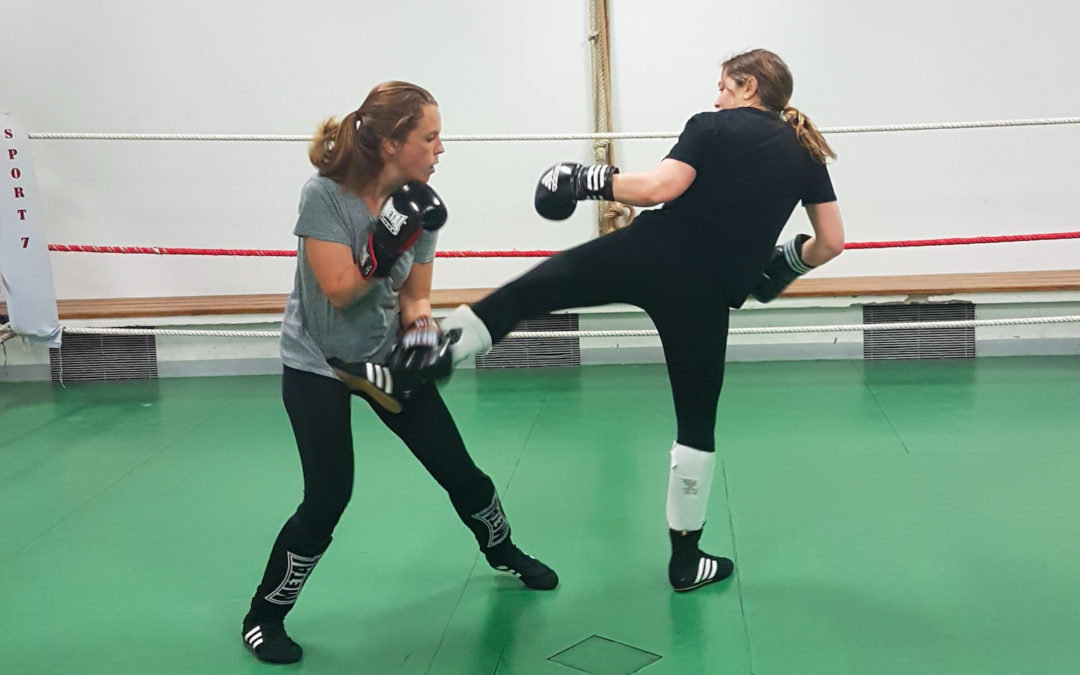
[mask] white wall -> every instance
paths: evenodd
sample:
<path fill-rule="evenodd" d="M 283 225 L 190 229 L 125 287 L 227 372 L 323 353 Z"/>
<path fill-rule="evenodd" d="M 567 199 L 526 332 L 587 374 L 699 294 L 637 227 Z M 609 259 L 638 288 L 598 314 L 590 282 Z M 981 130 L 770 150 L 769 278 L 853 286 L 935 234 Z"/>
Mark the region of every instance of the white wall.
<path fill-rule="evenodd" d="M 265 133 L 309 133 L 321 118 L 353 110 L 375 82 L 403 78 L 426 86 L 441 101 L 445 134 L 587 131 L 591 130 L 586 0 L 528 4 L 491 0 L 307 3 L 194 0 L 184 4 L 121 0 L 86 2 L 0 1 L 0 97 L 31 131 Z M 618 131 L 678 130 L 689 115 L 712 105 L 720 60 L 744 48 L 764 45 L 780 53 L 795 71 L 797 104 L 821 126 L 1080 115 L 1080 92 L 1070 81 L 1080 50 L 1073 34 L 1080 18 L 1076 3 L 1036 1 L 1000 9 L 969 1 L 886 3 L 778 0 L 771 3 L 711 3 L 700 0 L 612 0 L 614 119 Z M 38 140 L 32 143 L 50 240 L 56 243 L 293 249 L 292 228 L 298 189 L 310 171 L 303 143 L 115 142 Z M 1080 126 L 830 136 L 840 156 L 832 174 L 853 241 L 1073 230 Z M 532 212 L 532 191 L 541 169 L 560 159 L 590 160 L 589 142 L 451 143 L 433 182 L 450 207 L 451 219 L 441 238 L 442 249 L 563 248 L 592 235 L 591 204 L 565 224 L 546 223 Z M 52 258 L 58 298 L 285 292 L 292 286 L 292 259 L 182 258 L 55 253 Z M 1080 241 L 849 253 L 816 275 L 887 274 L 1076 268 Z M 527 261 L 439 261 L 435 284 L 442 288 L 495 285 L 533 264 Z M 616 151 L 624 170 L 649 169 L 668 151 L 671 141 L 619 141 Z M 788 229 L 806 227 L 799 213 Z"/>
<path fill-rule="evenodd" d="M 1022 6 L 958 0 L 887 3 L 847 0 L 776 0 L 766 3 L 671 0 L 665 12 L 654 12 L 646 2 L 616 2 L 613 16 L 616 125 L 621 129 L 669 129 L 713 99 L 720 61 L 744 49 L 765 45 L 785 58 L 795 75 L 794 105 L 804 110 L 821 127 L 835 126 L 1080 116 L 1080 90 L 1070 82 L 1080 54 L 1074 30 L 1080 23 L 1080 4 L 1035 0 Z M 950 237 L 1076 230 L 1075 201 L 1080 125 L 1067 126 L 846 135 L 828 137 L 840 158 L 830 169 L 852 241 Z M 887 274 L 1074 269 L 1080 266 L 1080 241 L 850 252 L 815 275 Z M 620 155 L 628 166 L 647 166 L 665 151 L 663 142 L 623 144 Z M 800 209 L 789 225 L 788 234 L 808 226 Z"/>

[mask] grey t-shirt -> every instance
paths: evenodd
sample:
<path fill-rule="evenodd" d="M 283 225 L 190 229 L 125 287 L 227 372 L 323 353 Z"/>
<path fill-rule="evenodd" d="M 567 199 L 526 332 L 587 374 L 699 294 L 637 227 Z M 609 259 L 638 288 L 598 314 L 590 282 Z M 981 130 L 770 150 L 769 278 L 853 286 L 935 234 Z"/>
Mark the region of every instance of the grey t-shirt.
<path fill-rule="evenodd" d="M 437 234 L 424 231 L 411 250 L 400 256 L 388 277 L 371 279 L 373 287 L 354 304 L 343 310 L 336 309 L 322 292 L 305 254 L 306 237 L 347 245 L 352 249 L 354 261 L 360 259 L 376 221 L 362 198 L 346 190 L 333 180 L 316 175 L 309 179 L 302 188 L 297 223 L 293 233 L 299 237 L 295 285 L 287 301 L 283 319 L 280 349 L 283 363 L 291 368 L 332 377 L 334 373 L 326 363 L 326 358 L 337 357 L 347 362 L 379 359 L 385 356 L 396 339 L 399 322 L 398 291 L 409 275 L 413 263 L 430 263 L 434 258 Z"/>

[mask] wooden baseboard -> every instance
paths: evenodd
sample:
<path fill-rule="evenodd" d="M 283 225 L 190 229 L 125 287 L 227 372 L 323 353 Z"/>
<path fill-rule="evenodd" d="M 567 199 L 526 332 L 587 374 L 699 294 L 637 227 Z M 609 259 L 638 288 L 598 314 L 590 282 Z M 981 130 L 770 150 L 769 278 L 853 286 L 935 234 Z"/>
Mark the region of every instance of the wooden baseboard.
<path fill-rule="evenodd" d="M 874 276 L 799 279 L 788 288 L 782 297 L 795 298 L 876 296 L 883 295 L 943 295 L 963 293 L 992 293 L 1070 291 L 1080 290 L 1080 270 L 924 275 Z M 285 294 L 262 294 L 258 295 L 230 295 L 58 300 L 57 305 L 60 319 L 142 318 L 156 317 L 270 314 L 279 315 L 283 312 L 286 299 Z M 432 296 L 432 306 L 440 308 L 450 308 L 478 301 L 493 289 L 487 288 L 434 290 Z M 6 314 L 6 306 L 0 302 L 0 314 Z"/>
<path fill-rule="evenodd" d="M 1067 291 L 1080 290 L 1080 270 L 948 274 L 819 278 L 805 278 L 797 280 L 784 292 L 783 297 L 838 297 L 888 295 L 941 295 L 961 293 L 991 293 Z"/>

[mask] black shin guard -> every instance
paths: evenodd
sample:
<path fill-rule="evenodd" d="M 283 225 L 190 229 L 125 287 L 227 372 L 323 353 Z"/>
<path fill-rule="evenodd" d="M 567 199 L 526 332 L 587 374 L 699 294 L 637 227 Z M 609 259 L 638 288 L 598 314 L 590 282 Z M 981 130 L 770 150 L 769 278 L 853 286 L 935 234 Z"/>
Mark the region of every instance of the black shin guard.
<path fill-rule="evenodd" d="M 489 477 L 480 472 L 480 478 L 474 481 L 470 479 L 467 490 L 462 488 L 451 491 L 450 496 L 452 504 L 460 519 L 473 534 L 481 550 L 485 551 L 498 546 L 510 539 L 510 527 L 493 484 Z"/>
<path fill-rule="evenodd" d="M 311 536 L 294 515 L 284 525 L 273 546 L 262 579 L 251 602 L 249 617 L 268 622 L 281 622 L 294 605 L 304 584 L 331 541 L 330 536 L 322 539 Z"/>
<path fill-rule="evenodd" d="M 330 538 L 320 539 L 312 536 L 298 522 L 298 518 L 296 514 L 286 522 L 275 541 L 260 584 L 251 602 L 250 609 L 242 624 L 242 636 L 246 647 L 261 661 L 273 663 L 294 663 L 302 658 L 302 648 L 286 634 L 283 624 L 284 617 L 293 607 L 304 584 L 330 542 Z"/>
<path fill-rule="evenodd" d="M 480 548 L 491 567 L 517 576 L 527 587 L 540 590 L 550 590 L 558 585 L 558 577 L 552 569 L 540 561 L 525 554 L 511 541 L 509 524 L 494 486 L 488 477 L 484 476 L 482 488 L 474 493 L 475 497 L 467 502 L 454 500 L 454 506 L 460 518 L 475 536 Z"/>

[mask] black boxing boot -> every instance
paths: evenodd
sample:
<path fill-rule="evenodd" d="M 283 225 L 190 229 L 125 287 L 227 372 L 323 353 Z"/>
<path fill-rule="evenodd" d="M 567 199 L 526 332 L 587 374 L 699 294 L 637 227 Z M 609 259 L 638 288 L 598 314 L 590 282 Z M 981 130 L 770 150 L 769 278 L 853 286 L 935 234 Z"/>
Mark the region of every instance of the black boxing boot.
<path fill-rule="evenodd" d="M 669 530 L 672 548 L 672 553 L 669 565 L 669 581 L 676 592 L 690 591 L 727 578 L 733 573 L 734 565 L 730 559 L 711 555 L 700 551 L 698 544 L 703 530 L 687 532 L 683 531 Z"/>

